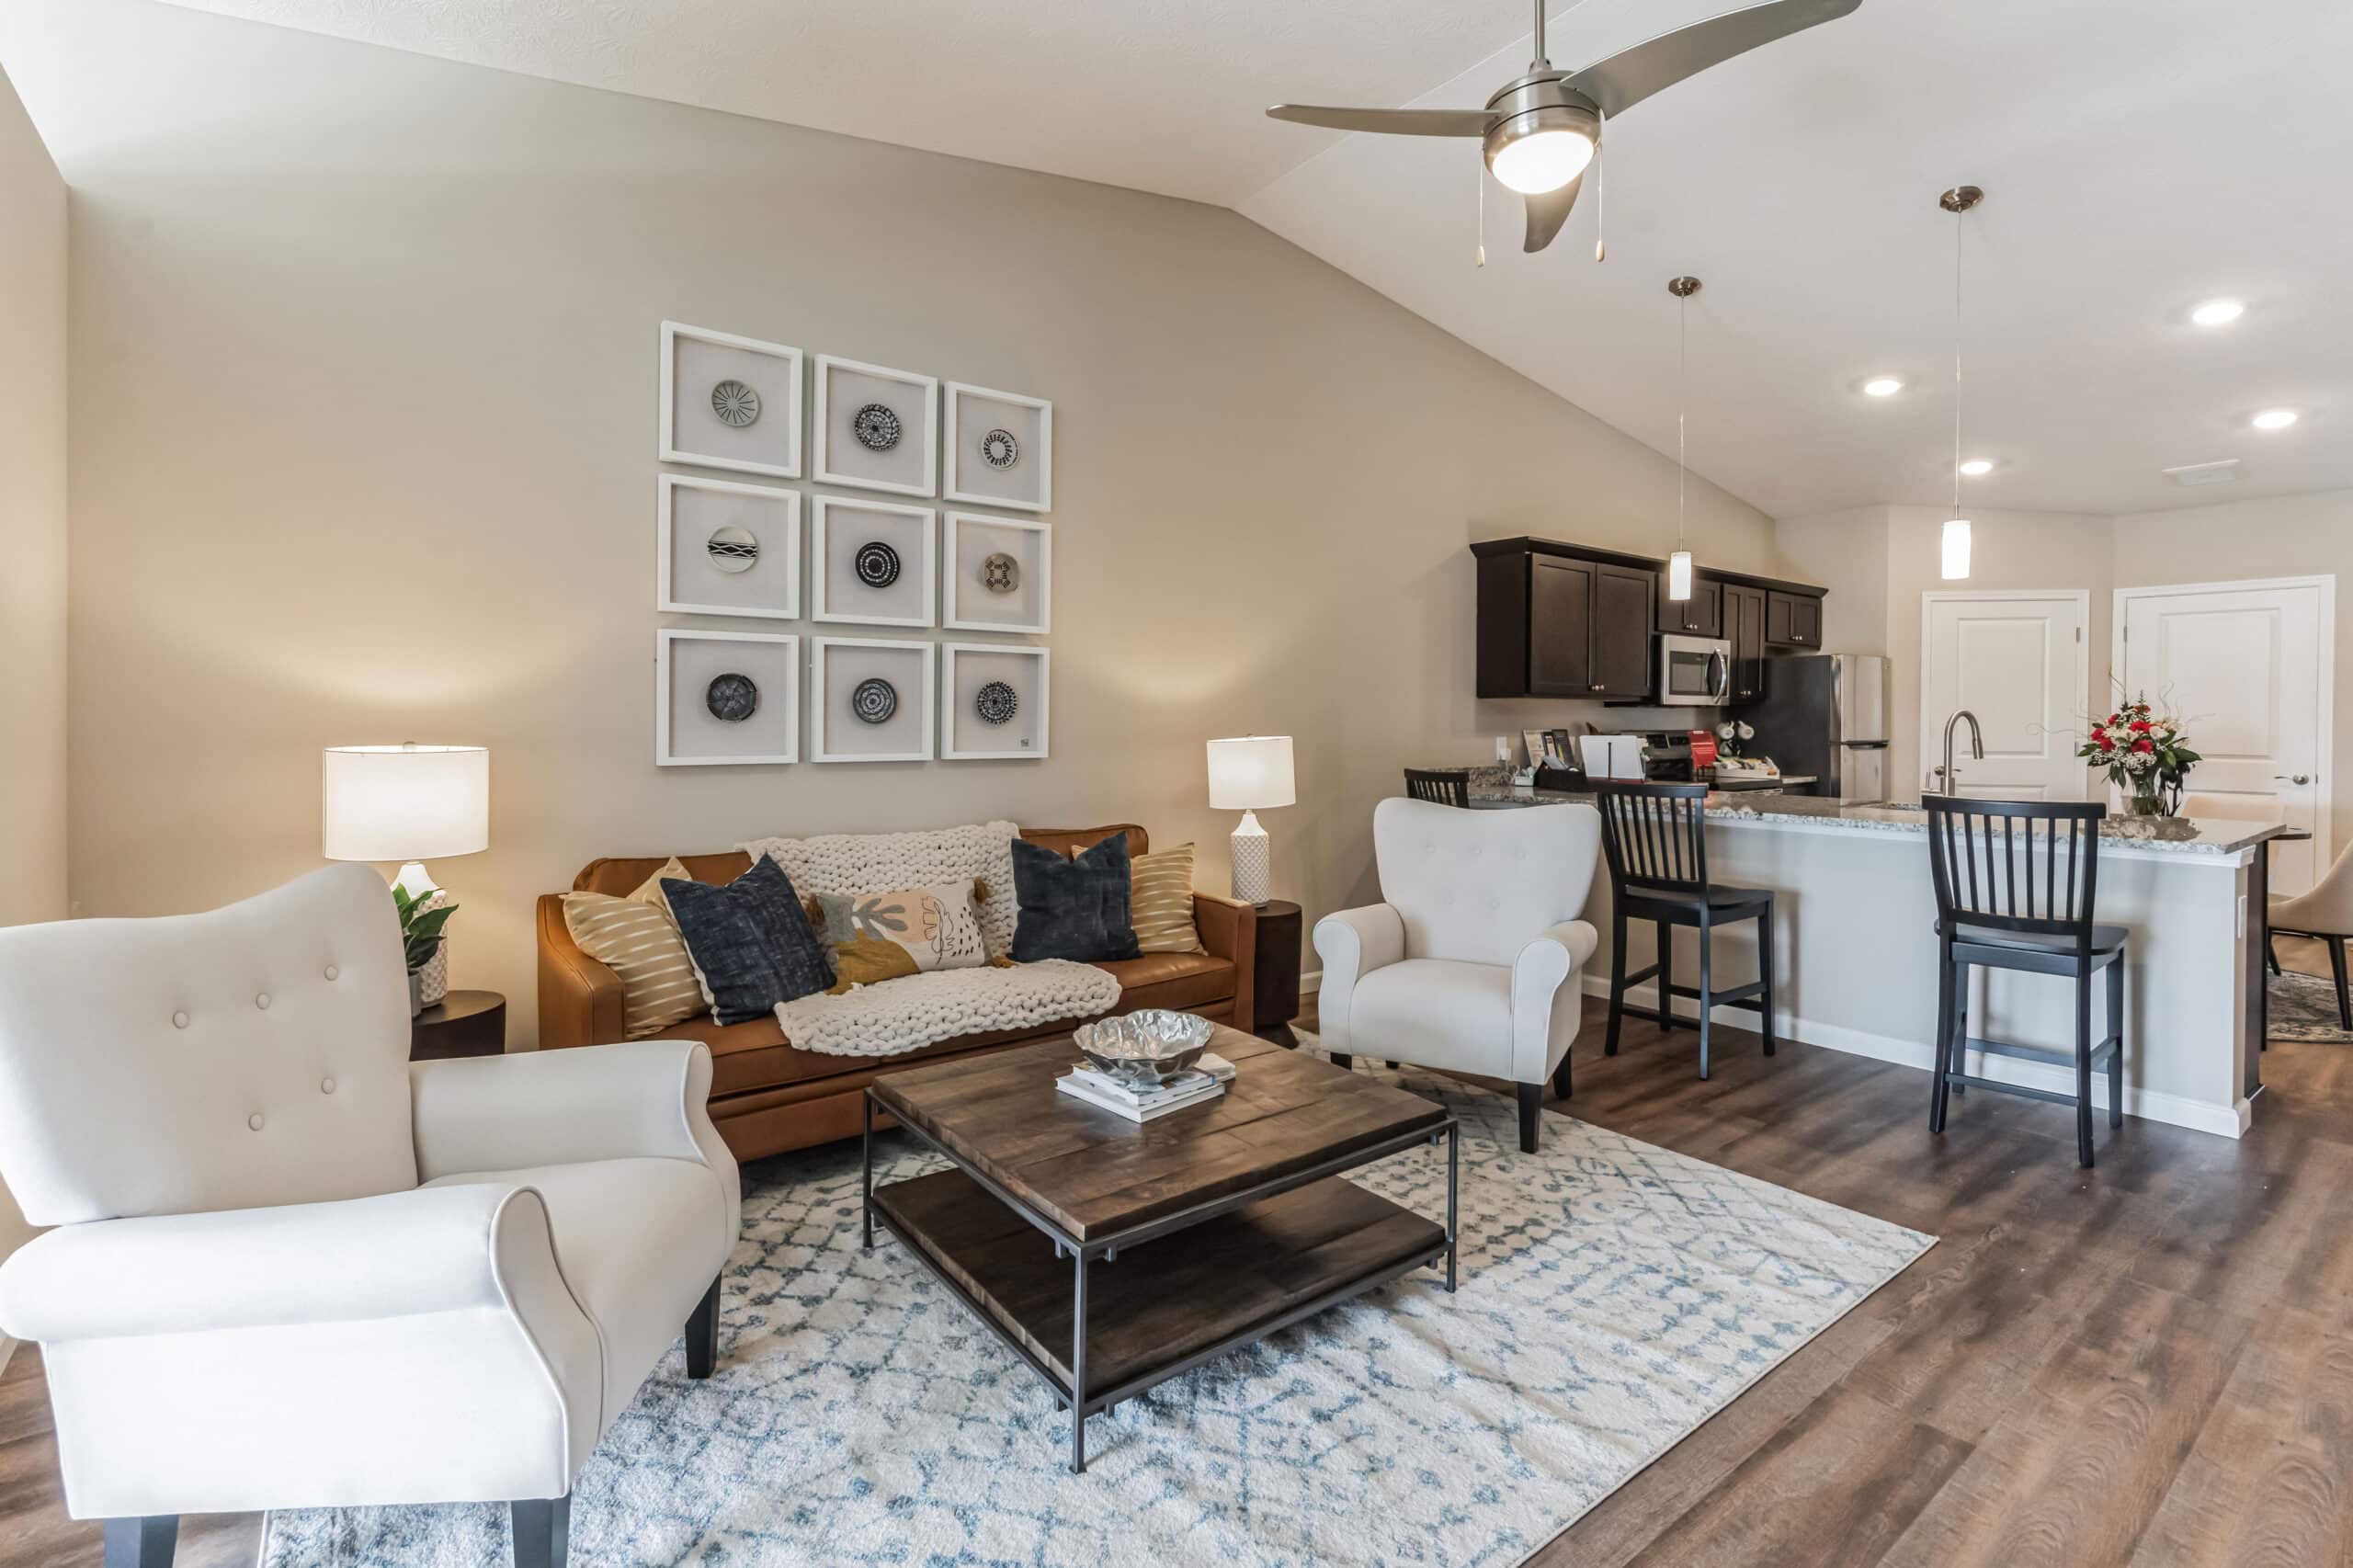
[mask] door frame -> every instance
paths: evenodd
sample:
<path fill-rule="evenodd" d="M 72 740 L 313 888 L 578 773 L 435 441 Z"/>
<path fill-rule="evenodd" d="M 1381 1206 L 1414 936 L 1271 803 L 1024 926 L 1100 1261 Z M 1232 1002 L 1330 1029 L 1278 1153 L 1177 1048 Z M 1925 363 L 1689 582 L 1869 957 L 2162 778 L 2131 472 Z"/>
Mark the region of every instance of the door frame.
<path fill-rule="evenodd" d="M 1930 732 L 1937 724 L 1926 704 L 1934 638 L 1931 608 L 1937 602 L 1983 602 L 2039 599 L 2074 599 L 2084 633 L 2076 644 L 2076 687 L 2085 695 L 2086 723 L 2093 702 L 2089 665 L 2089 588 L 2012 588 L 1958 590 L 1934 589 L 1922 591 L 1921 634 L 1917 702 L 1921 734 L 1917 767 L 1920 778 L 1926 779 L 1930 757 L 1941 744 L 1940 728 L 1932 742 Z M 2087 799 L 2089 795 L 2080 792 L 2069 799 Z M 2087 792 L 2089 773 L 2086 767 L 2084 789 Z"/>
<path fill-rule="evenodd" d="M 2334 762 L 2335 574 L 2325 574 L 2179 584 L 2151 584 L 2112 589 L 2111 683 L 2120 681 L 2125 664 L 2128 604 L 2135 599 L 2203 593 L 2227 593 L 2308 587 L 2317 589 L 2318 608 L 2316 690 L 2316 767 L 2332 771 L 2322 774 L 2325 786 L 2313 802 L 2314 882 L 2334 864 L 2333 803 L 2335 797 Z"/>

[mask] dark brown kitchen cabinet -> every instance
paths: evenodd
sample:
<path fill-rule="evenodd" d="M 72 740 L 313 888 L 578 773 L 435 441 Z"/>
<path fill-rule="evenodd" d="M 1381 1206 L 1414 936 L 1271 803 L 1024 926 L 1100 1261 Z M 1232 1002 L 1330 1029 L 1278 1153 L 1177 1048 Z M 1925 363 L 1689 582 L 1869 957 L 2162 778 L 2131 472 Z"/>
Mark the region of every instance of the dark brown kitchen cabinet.
<path fill-rule="evenodd" d="M 1633 701 L 1649 696 L 1656 574 L 1648 568 L 1598 551 L 1576 554 L 1511 547 L 1519 540 L 1478 549 L 1477 694 L 1483 698 L 1544 697 Z"/>
<path fill-rule="evenodd" d="M 1768 596 L 1765 590 L 1739 584 L 1726 583 L 1722 588 L 1722 633 L 1732 645 L 1732 701 L 1753 699 L 1762 695 Z"/>
<path fill-rule="evenodd" d="M 1821 643 L 1821 600 L 1818 597 L 1771 590 L 1766 596 L 1764 641 L 1769 645 L 1818 649 Z"/>
<path fill-rule="evenodd" d="M 1651 673 L 1654 599 L 1657 590 L 1657 574 L 1603 564 L 1595 569 L 1592 623 L 1591 694 L 1612 699 L 1646 698 L 1652 695 Z"/>
<path fill-rule="evenodd" d="M 1529 568 L 1526 691 L 1530 695 L 1585 696 L 1593 688 L 1591 614 L 1596 568 L 1588 562 L 1531 557 Z"/>
<path fill-rule="evenodd" d="M 1657 609 L 1659 631 L 1715 638 L 1722 636 L 1722 595 L 1724 585 L 1717 579 L 1695 576 L 1689 599 L 1677 602 L 1667 597 L 1665 574 L 1659 574 L 1661 588 Z"/>

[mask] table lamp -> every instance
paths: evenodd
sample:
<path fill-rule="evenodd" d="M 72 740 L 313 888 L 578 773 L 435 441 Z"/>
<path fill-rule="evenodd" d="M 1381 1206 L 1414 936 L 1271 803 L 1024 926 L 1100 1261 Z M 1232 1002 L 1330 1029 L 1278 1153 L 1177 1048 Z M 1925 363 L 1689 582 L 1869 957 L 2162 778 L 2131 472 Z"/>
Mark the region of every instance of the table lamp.
<path fill-rule="evenodd" d="M 1254 816 L 1256 809 L 1289 806 L 1295 802 L 1292 743 L 1290 736 L 1252 736 L 1211 740 L 1206 744 L 1211 807 L 1219 810 L 1242 810 L 1244 816 L 1231 836 L 1232 897 L 1261 906 L 1270 898 L 1270 855 L 1268 836 Z"/>
<path fill-rule="evenodd" d="M 326 747 L 323 753 L 323 853 L 327 859 L 403 862 L 392 885 L 437 908 L 444 896 L 423 865 L 424 860 L 476 853 L 488 847 L 488 755 L 485 747 L 408 744 Z M 431 1006 L 447 994 L 448 952 L 446 939 L 412 980 L 412 1006 Z"/>

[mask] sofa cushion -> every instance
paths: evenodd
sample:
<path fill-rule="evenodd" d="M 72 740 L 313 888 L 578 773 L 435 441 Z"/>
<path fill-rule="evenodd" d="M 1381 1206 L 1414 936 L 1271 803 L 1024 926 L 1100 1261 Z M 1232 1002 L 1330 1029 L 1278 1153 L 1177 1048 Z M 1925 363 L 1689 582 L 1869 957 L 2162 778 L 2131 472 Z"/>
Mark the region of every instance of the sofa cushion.
<path fill-rule="evenodd" d="M 1124 1013 L 1144 1008 L 1190 1009 L 1233 997 L 1237 984 L 1236 965 L 1230 960 L 1203 953 L 1158 953 L 1098 964 L 1120 980 L 1123 989 L 1118 1011 Z"/>
<path fill-rule="evenodd" d="M 813 930 L 790 878 L 772 859 L 765 858 L 724 889 L 691 881 L 671 880 L 664 884 L 682 936 L 720 1023 L 740 1023 L 759 1017 L 778 1004 L 823 991 L 833 982 L 823 946 Z"/>
<path fill-rule="evenodd" d="M 933 886 L 870 893 L 816 893 L 808 900 L 812 918 L 827 948 L 835 977 L 834 991 L 938 970 L 980 966 L 989 961 L 980 920 L 977 895 L 986 885 L 977 878 Z"/>
<path fill-rule="evenodd" d="M 1090 963 L 1137 957 L 1137 938 L 1130 919 L 1130 857 L 1125 837 L 1108 838 L 1069 860 L 1051 850 L 1018 839 L 1012 844 L 1014 878 L 1019 907 L 1011 956 L 1019 963 L 1057 958 Z"/>

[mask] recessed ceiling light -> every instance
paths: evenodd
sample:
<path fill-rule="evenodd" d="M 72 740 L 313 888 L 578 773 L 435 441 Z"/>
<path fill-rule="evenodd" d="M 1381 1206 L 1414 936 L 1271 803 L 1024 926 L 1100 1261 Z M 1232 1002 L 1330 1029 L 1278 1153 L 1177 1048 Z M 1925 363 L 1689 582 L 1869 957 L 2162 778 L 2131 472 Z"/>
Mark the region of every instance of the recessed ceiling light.
<path fill-rule="evenodd" d="M 2265 430 L 2279 430 L 2290 426 L 2297 422 L 2299 415 L 2295 411 L 2287 409 L 2271 409 L 2256 414 L 2251 422 L 2255 428 Z"/>
<path fill-rule="evenodd" d="M 1877 398 L 1882 398 L 1893 395 L 1902 390 L 1904 383 L 1899 379 L 1893 377 L 1880 377 L 1865 381 L 1861 390 L 1868 395 Z"/>
<path fill-rule="evenodd" d="M 1974 459 L 1961 462 L 1960 466 L 1960 472 L 1963 476 L 1975 477 L 1982 476 L 1991 472 L 1995 465 L 1991 460 Z"/>
<path fill-rule="evenodd" d="M 2195 324 L 2205 326 L 2226 324 L 2239 318 L 2245 312 L 2245 304 L 2235 300 L 2220 299 L 2203 302 L 2194 309 L 2190 318 Z"/>

